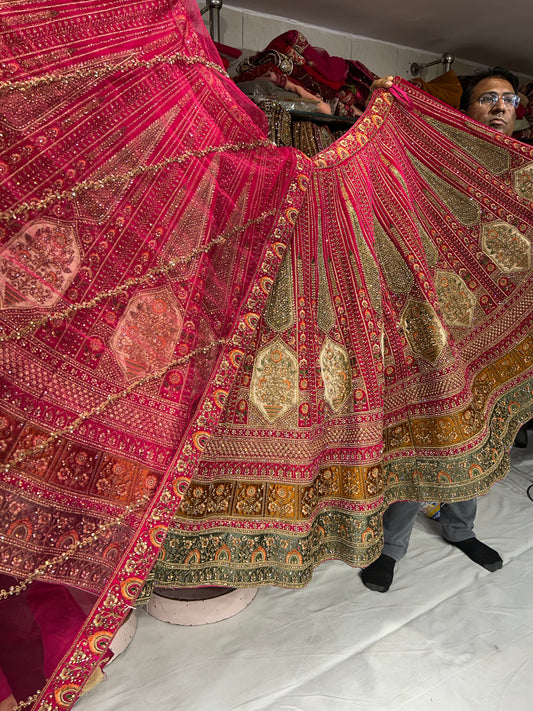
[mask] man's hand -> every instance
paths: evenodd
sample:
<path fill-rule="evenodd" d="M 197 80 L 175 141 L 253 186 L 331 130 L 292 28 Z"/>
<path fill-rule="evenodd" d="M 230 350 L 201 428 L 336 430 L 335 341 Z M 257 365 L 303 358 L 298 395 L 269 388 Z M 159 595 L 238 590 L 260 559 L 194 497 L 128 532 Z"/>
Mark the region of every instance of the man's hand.
<path fill-rule="evenodd" d="M 377 89 L 382 88 L 386 89 L 391 87 L 393 83 L 393 75 L 382 77 L 373 81 L 370 88 L 372 92 Z"/>
<path fill-rule="evenodd" d="M 393 75 L 389 75 L 377 79 L 373 81 L 370 87 L 370 92 L 365 102 L 365 106 L 367 106 L 369 102 L 374 91 L 381 88 L 386 89 L 390 88 L 393 84 Z"/>

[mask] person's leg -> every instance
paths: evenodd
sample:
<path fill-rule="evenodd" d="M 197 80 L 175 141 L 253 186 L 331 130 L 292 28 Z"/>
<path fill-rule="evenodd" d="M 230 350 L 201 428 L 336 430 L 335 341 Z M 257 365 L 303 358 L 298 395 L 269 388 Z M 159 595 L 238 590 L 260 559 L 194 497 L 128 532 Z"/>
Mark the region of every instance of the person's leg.
<path fill-rule="evenodd" d="M 474 537 L 473 529 L 477 508 L 477 502 L 475 498 L 467 501 L 441 504 L 440 511 L 440 521 L 442 528 L 442 535 L 445 540 L 451 543 L 459 542 Z"/>
<path fill-rule="evenodd" d="M 476 499 L 467 501 L 442 504 L 440 510 L 440 520 L 442 527 L 442 537 L 448 542 L 458 548 L 477 564 L 492 572 L 502 567 L 502 559 L 496 551 L 477 539 L 474 534 L 473 529 L 477 506 Z"/>
<path fill-rule="evenodd" d="M 420 504 L 416 502 L 406 502 L 394 502 L 385 512 L 383 516 L 384 544 L 380 557 L 361 572 L 361 578 L 364 585 L 369 589 L 380 592 L 387 592 L 393 580 L 395 563 L 403 557 L 407 551 L 411 534 Z"/>

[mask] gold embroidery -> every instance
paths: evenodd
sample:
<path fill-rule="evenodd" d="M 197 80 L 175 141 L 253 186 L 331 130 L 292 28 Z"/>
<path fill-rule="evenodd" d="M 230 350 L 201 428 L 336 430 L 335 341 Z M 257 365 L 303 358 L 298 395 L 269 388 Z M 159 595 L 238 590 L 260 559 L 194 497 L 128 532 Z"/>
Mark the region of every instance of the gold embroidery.
<path fill-rule="evenodd" d="M 510 169 L 510 154 L 503 148 L 496 146 L 481 138 L 472 135 L 454 127 L 445 124 L 432 117 L 426 117 L 427 121 L 475 159 L 491 172 L 496 175 L 499 175 Z"/>
<path fill-rule="evenodd" d="M 50 308 L 60 300 L 77 274 L 80 263 L 80 250 L 75 229 L 73 225 L 51 220 L 35 220 L 26 225 L 8 241 L 0 253 L 0 309 L 37 307 Z"/>
<path fill-rule="evenodd" d="M 410 346 L 414 353 L 424 358 L 432 363 L 436 362 L 443 350 L 447 340 L 445 331 L 434 310 L 429 303 L 410 297 L 401 316 L 401 324 Z"/>
<path fill-rule="evenodd" d="M 483 252 L 505 273 L 530 270 L 531 264 L 531 241 L 515 227 L 503 221 L 498 221 L 483 225 L 482 231 L 481 242 Z"/>
<path fill-rule="evenodd" d="M 414 217 L 415 222 L 416 222 L 419 234 L 426 257 L 429 266 L 434 268 L 437 264 L 439 259 L 439 252 L 436 246 L 428 234 L 431 228 L 422 225 L 422 223 L 418 217 Z"/>
<path fill-rule="evenodd" d="M 365 282 L 364 286 L 375 310 L 380 314 L 382 309 L 381 298 L 381 286 L 378 266 L 363 235 L 356 212 L 348 195 L 345 189 L 341 185 L 341 193 L 346 203 L 348 214 L 355 239 L 357 244 L 358 252 L 360 258 Z M 357 276 L 360 272 L 360 267 L 356 262 L 353 254 L 350 250 L 350 260 L 352 264 L 353 272 Z"/>
<path fill-rule="evenodd" d="M 207 254 L 213 247 L 222 244 L 238 232 L 243 231 L 252 225 L 259 224 L 275 214 L 275 209 L 261 214 L 258 218 L 252 219 L 243 225 L 235 227 L 210 241 L 207 245 L 196 248 L 189 254 L 183 257 L 173 258 L 163 265 L 149 269 L 144 275 L 128 279 L 115 288 L 101 292 L 89 301 L 74 304 L 61 311 L 43 315 L 40 319 L 34 319 L 26 326 L 4 335 L 0 334 L 0 342 L 18 340 L 50 322 L 66 319 L 83 310 L 92 308 L 102 301 L 125 293 L 131 288 L 148 284 L 152 284 L 156 277 L 162 275 L 172 275 L 173 281 L 177 281 L 179 277 L 171 273 L 179 267 L 184 266 L 202 254 Z"/>
<path fill-rule="evenodd" d="M 407 151 L 407 153 L 414 166 L 430 187 L 444 203 L 458 220 L 465 226 L 471 226 L 479 222 L 480 216 L 480 209 L 479 204 L 475 202 L 438 176 L 433 171 Z M 431 197 L 424 191 L 429 199 Z"/>
<path fill-rule="evenodd" d="M 138 68 L 151 69 L 159 65 L 166 64 L 172 65 L 181 62 L 190 66 L 201 64 L 218 72 L 223 76 L 229 76 L 223 67 L 200 56 L 189 56 L 176 52 L 172 56 L 160 55 L 149 60 L 145 60 L 135 57 L 112 64 L 106 63 L 93 66 L 86 65 L 78 67 L 67 72 L 56 72 L 40 75 L 29 79 L 13 81 L 0 81 L 0 91 L 27 91 L 42 85 L 58 82 L 65 83 L 80 79 L 102 79 L 113 73 L 121 73 Z"/>
<path fill-rule="evenodd" d="M 412 289 L 415 277 L 389 236 L 385 231 L 379 222 L 375 219 L 374 228 L 376 250 L 378 254 L 380 266 L 389 287 L 393 293 L 400 294 L 408 294 Z"/>
<path fill-rule="evenodd" d="M 159 370 L 170 362 L 173 353 L 181 331 L 183 316 L 173 293 L 168 288 L 155 291 L 146 290 L 132 297 L 110 341 L 110 345 L 127 380 L 136 379 L 155 370 Z"/>
<path fill-rule="evenodd" d="M 294 324 L 295 318 L 295 309 L 293 301 L 293 292 L 294 288 L 292 270 L 292 254 L 289 246 L 282 261 L 272 286 L 265 310 L 265 321 L 272 330 L 279 332 L 287 329 Z"/>
<path fill-rule="evenodd" d="M 132 383 L 121 391 L 111 395 L 97 406 L 88 411 L 82 413 L 66 427 L 52 432 L 48 437 L 39 440 L 39 444 L 30 448 L 19 450 L 11 460 L 0 466 L 0 470 L 6 473 L 29 457 L 33 457 L 44 452 L 50 444 L 61 437 L 75 432 L 86 419 L 99 415 L 110 406 L 126 396 L 142 385 L 152 381 L 160 379 L 173 368 L 184 364 L 199 355 L 208 353 L 213 348 L 226 344 L 228 339 L 219 339 L 204 347 L 198 348 L 181 358 L 175 360 L 163 369 L 151 373 L 145 377 Z"/>
<path fill-rule="evenodd" d="M 273 145 L 266 139 L 260 139 L 250 143 L 225 144 L 221 146 L 209 146 L 204 149 L 187 151 L 178 156 L 171 156 L 158 163 L 149 165 L 138 165 L 134 168 L 117 174 L 109 174 L 100 179 L 90 179 L 80 182 L 65 190 L 48 192 L 46 197 L 41 199 L 32 199 L 27 202 L 19 202 L 16 207 L 0 213 L 0 219 L 9 220 L 30 210 L 41 210 L 53 203 L 63 200 L 76 199 L 79 193 L 87 190 L 104 188 L 109 185 L 119 184 L 130 180 L 141 175 L 157 173 L 171 165 L 178 165 L 186 162 L 193 158 L 201 158 L 212 154 L 250 150 L 261 147 L 269 147 Z"/>
<path fill-rule="evenodd" d="M 514 188 L 518 195 L 526 199 L 533 200 L 533 163 L 530 163 L 516 170 L 513 177 L 514 184 Z"/>
<path fill-rule="evenodd" d="M 328 338 L 326 338 L 319 355 L 321 373 L 324 383 L 324 397 L 326 401 L 335 412 L 339 412 L 348 397 L 352 391 L 352 385 L 349 355 L 346 349 Z"/>
<path fill-rule="evenodd" d="M 468 288 L 463 279 L 453 272 L 445 271 L 437 271 L 435 278 L 435 283 L 438 300 L 446 323 L 453 326 L 470 327 L 472 323 L 474 311 L 477 302 L 475 296 Z"/>
<path fill-rule="evenodd" d="M 37 700 L 39 696 L 42 692 L 42 690 L 38 690 L 35 694 L 22 701 L 19 702 L 16 706 L 12 707 L 11 711 L 19 711 L 31 705 L 35 701 Z M 48 711 L 43 705 L 42 707 L 43 711 Z M 51 711 L 51 707 L 50 708 Z"/>
<path fill-rule="evenodd" d="M 47 573 L 48 569 L 52 569 L 67 560 L 77 551 L 92 543 L 102 536 L 109 529 L 120 525 L 130 513 L 143 506 L 147 501 L 146 496 L 142 499 L 132 505 L 126 507 L 120 515 L 109 521 L 99 524 L 97 529 L 91 534 L 75 541 L 70 545 L 60 554 L 46 561 L 35 569 L 32 573 L 17 585 L 9 588 L 0 590 L 0 600 L 5 599 L 13 595 L 18 595 L 22 592 L 38 577 Z"/>
<path fill-rule="evenodd" d="M 318 292 L 317 323 L 319 328 L 327 334 L 335 326 L 335 312 L 331 300 L 331 296 L 328 282 L 328 278 L 324 256 L 324 250 L 321 220 L 319 226 L 319 238 L 317 248 L 318 284 Z"/>
<path fill-rule="evenodd" d="M 271 343 L 259 351 L 255 359 L 250 388 L 250 400 L 260 411 L 268 421 L 273 422 L 298 404 L 298 364 L 296 356 L 281 339 L 277 338 Z"/>

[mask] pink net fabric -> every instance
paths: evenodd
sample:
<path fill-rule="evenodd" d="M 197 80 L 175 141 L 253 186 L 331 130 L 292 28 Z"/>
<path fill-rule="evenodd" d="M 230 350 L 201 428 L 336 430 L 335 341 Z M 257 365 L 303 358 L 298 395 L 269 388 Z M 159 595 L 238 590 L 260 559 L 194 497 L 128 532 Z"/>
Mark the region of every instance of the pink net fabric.
<path fill-rule="evenodd" d="M 0 656 L 0 693 L 46 710 L 70 708 L 95 668 L 109 657 L 109 642 L 131 608 L 153 585 L 304 584 L 317 564 L 330 556 L 361 565 L 379 554 L 383 506 L 398 498 L 453 500 L 481 493 L 506 472 L 508 449 L 519 423 L 531 415 L 531 309 L 532 151 L 473 123 L 400 81 L 392 92 L 380 93 L 351 133 L 311 161 L 293 150 L 275 148 L 265 139 L 265 120 L 225 76 L 194 2 L 162 0 L 55 3 L 23 1 L 1 5 L 2 94 L 0 300 L 2 476 L 0 482 L 0 618 L 10 641 Z M 24 679 L 13 670 L 13 660 L 23 650 L 27 671 Z M 68 622 L 55 622 L 68 605 Z"/>
<path fill-rule="evenodd" d="M 105 657 L 111 638 L 137 597 L 158 554 L 172 516 L 221 411 L 244 348 L 268 296 L 264 284 L 274 278 L 307 184 L 311 163 L 292 151 L 275 149 L 266 138 L 263 114 L 243 97 L 224 72 L 194 2 L 127 1 L 60 4 L 45 2 L 3 3 L 1 10 L 1 191 L 0 306 L 2 475 L 0 485 L 0 571 L 14 578 L 1 592 L 5 621 L 13 604 L 19 605 L 21 629 L 12 629 L 1 639 L 23 644 L 28 635 L 36 644 L 23 684 L 3 661 L 3 696 L 11 689 L 18 701 L 34 695 L 37 708 L 67 708 L 76 698 L 95 664 Z M 54 634 L 53 610 L 63 610 L 67 598 L 72 615 Z M 80 604 L 80 594 L 93 595 L 90 606 Z"/>

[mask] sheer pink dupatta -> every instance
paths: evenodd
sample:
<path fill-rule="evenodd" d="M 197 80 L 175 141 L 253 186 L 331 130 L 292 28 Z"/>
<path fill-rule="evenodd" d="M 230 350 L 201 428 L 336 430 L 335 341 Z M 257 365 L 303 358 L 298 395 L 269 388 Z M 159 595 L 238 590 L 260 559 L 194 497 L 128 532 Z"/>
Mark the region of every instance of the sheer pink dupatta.
<path fill-rule="evenodd" d="M 76 699 L 138 595 L 163 543 L 168 525 L 221 412 L 244 350 L 268 295 L 307 184 L 310 163 L 293 151 L 276 149 L 265 139 L 263 115 L 246 101 L 225 74 L 193 1 L 3 3 L 1 11 L 1 186 L 0 311 L 2 476 L 0 482 L 0 571 L 2 575 L 2 694 L 12 691 L 19 702 L 30 696 L 36 709 L 66 709 Z M 22 680 L 9 663 L 22 650 L 27 651 Z"/>

